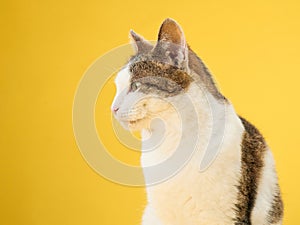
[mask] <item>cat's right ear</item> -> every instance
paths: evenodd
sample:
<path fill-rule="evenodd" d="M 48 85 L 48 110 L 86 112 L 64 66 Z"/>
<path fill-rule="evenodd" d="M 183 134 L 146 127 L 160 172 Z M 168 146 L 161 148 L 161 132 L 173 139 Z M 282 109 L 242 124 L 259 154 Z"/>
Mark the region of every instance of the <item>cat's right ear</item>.
<path fill-rule="evenodd" d="M 132 44 L 137 54 L 143 53 L 146 52 L 151 51 L 153 47 L 150 43 L 141 36 L 136 33 L 132 30 L 130 30 L 130 34 L 129 34 L 131 41 Z"/>

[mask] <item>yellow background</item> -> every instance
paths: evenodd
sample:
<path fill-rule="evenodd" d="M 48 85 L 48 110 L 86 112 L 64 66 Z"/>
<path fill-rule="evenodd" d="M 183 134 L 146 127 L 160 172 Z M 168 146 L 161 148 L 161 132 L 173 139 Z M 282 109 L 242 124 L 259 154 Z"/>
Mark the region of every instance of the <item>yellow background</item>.
<path fill-rule="evenodd" d="M 87 164 L 81 156 L 74 139 L 72 128 L 72 104 L 77 85 L 84 72 L 93 61 L 111 49 L 128 42 L 128 32 L 130 28 L 150 39 L 155 39 L 160 23 L 167 17 L 172 17 L 182 25 L 189 43 L 202 58 L 214 74 L 223 92 L 233 103 L 237 111 L 255 124 L 263 133 L 274 152 L 285 204 L 285 225 L 300 224 L 299 210 L 300 202 L 299 123 L 300 29 L 300 2 L 296 0 L 278 1 L 274 0 L 234 1 L 156 1 L 69 1 L 5 0 L 0 3 L 1 42 L 0 109 L 0 139 L 1 147 L 0 168 L 0 225 L 93 225 L 138 224 L 145 204 L 144 189 L 121 186 L 108 181 L 96 174 Z M 105 118 L 110 118 L 109 105 L 115 90 L 110 82 L 102 92 L 97 109 L 97 127 L 109 125 Z M 120 145 L 109 130 L 103 137 L 110 146 L 118 149 Z M 126 149 L 119 154 L 121 159 L 134 163 L 138 163 L 138 157 L 132 153 L 126 154 Z"/>

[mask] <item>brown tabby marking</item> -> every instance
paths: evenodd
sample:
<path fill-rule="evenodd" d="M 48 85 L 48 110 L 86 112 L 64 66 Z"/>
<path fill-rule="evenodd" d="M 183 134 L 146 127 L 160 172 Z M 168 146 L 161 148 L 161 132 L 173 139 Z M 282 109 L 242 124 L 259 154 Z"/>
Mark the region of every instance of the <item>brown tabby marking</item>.
<path fill-rule="evenodd" d="M 274 193 L 274 198 L 272 204 L 271 210 L 269 211 L 268 220 L 270 224 L 274 224 L 280 222 L 283 217 L 283 204 L 280 193 L 279 186 L 277 186 L 277 190 L 275 194 Z"/>
<path fill-rule="evenodd" d="M 266 151 L 266 144 L 263 137 L 255 127 L 243 118 L 241 116 L 240 118 L 245 128 L 245 130 L 242 142 L 242 153 L 241 157 L 242 163 L 242 168 L 240 181 L 238 187 L 238 196 L 235 211 L 236 209 L 236 217 L 234 220 L 236 225 L 244 224 L 247 225 L 251 225 L 251 214 L 255 204 L 257 193 L 258 186 L 264 164 L 263 161 L 264 155 Z"/>
<path fill-rule="evenodd" d="M 133 63 L 130 67 L 130 71 L 132 75 L 131 78 L 131 83 L 139 82 L 145 86 L 155 86 L 157 89 L 168 92 L 173 95 L 178 94 L 178 92 L 186 90 L 190 84 L 192 80 L 190 76 L 184 71 L 172 65 L 168 64 L 164 64 L 160 62 L 150 61 L 141 61 Z M 140 90 L 143 91 L 143 88 Z"/>

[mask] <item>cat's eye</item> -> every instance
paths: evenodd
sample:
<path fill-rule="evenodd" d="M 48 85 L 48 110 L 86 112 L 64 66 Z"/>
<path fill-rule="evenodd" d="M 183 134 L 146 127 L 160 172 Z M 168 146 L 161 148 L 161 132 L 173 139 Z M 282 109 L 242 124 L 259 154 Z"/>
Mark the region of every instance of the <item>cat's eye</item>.
<path fill-rule="evenodd" d="M 134 82 L 131 84 L 130 91 L 132 91 L 133 92 L 137 90 L 141 85 L 141 83 L 139 82 Z"/>

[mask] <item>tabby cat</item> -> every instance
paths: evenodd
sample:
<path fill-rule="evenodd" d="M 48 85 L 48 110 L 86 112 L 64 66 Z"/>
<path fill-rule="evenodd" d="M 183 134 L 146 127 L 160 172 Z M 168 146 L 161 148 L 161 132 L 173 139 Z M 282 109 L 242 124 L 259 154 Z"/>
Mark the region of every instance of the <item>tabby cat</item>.
<path fill-rule="evenodd" d="M 142 219 L 142 225 L 262 225 L 277 225 L 282 224 L 283 214 L 283 206 L 272 154 L 263 137 L 257 129 L 245 119 L 237 115 L 231 103 L 220 92 L 216 86 L 210 73 L 198 56 L 188 46 L 182 29 L 177 22 L 171 19 L 166 19 L 161 25 L 156 44 L 150 43 L 141 36 L 130 30 L 130 36 L 136 52 L 118 74 L 115 80 L 117 91 L 112 107 L 112 111 L 116 119 L 127 129 L 141 131 L 142 137 L 142 150 L 141 163 L 144 173 L 148 201 Z M 155 184 L 151 183 L 153 174 L 148 174 L 146 168 L 163 162 L 178 151 L 190 153 L 194 146 L 191 156 L 178 171 L 164 180 Z M 211 162 L 204 170 L 200 170 L 199 166 L 206 153 L 211 151 L 217 154 L 211 158 Z M 222 113 L 213 118 L 212 105 L 225 109 L 226 120 L 222 120 Z M 152 146 L 148 139 L 156 134 L 163 136 L 161 141 Z M 209 143 L 216 143 L 221 136 L 221 145 L 208 149 Z M 212 131 L 214 126 L 222 128 Z M 195 139 L 197 144 L 190 145 Z M 165 171 L 157 171 L 158 174 Z"/>

